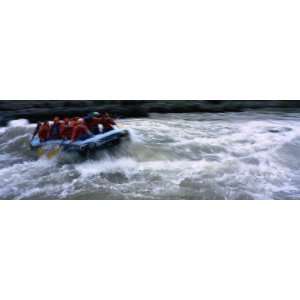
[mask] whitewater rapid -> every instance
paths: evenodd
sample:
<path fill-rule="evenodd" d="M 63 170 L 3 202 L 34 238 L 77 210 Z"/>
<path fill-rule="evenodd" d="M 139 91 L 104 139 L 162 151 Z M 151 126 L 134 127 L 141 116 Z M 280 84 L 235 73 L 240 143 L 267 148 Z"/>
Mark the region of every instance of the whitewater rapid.
<path fill-rule="evenodd" d="M 0 128 L 0 198 L 5 199 L 300 199 L 300 113 L 292 112 L 249 111 L 244 113 L 204 114 L 153 114 L 150 118 L 121 120 L 120 125 L 131 130 L 131 141 L 127 142 L 111 151 L 105 151 L 87 159 L 78 156 L 63 153 L 53 159 L 39 158 L 30 150 L 28 142 L 35 125 L 23 120 L 12 121 L 7 127 Z"/>

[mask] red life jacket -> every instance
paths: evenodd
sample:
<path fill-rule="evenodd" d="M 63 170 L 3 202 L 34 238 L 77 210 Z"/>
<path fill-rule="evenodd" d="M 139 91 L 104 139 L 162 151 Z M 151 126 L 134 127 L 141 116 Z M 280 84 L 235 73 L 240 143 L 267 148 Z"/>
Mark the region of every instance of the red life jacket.
<path fill-rule="evenodd" d="M 115 125 L 117 124 L 113 121 L 114 120 L 108 117 L 103 117 L 100 122 L 102 125 L 104 129 L 113 129 L 113 125 Z"/>
<path fill-rule="evenodd" d="M 72 137 L 72 135 L 74 127 L 72 123 L 73 122 L 70 122 L 66 124 L 65 123 L 61 125 L 60 130 L 60 134 L 61 138 L 66 139 L 71 139 Z"/>
<path fill-rule="evenodd" d="M 40 141 L 42 142 L 47 140 L 49 138 L 50 130 L 50 126 L 48 124 L 45 124 L 41 125 L 38 133 Z"/>
<path fill-rule="evenodd" d="M 83 135 L 89 134 L 89 131 L 87 126 L 83 124 L 80 124 L 76 126 L 73 131 L 72 136 L 72 142 L 76 141 L 79 138 Z"/>
<path fill-rule="evenodd" d="M 102 119 L 98 118 L 93 117 L 93 118 L 85 120 L 86 124 L 89 129 L 89 130 L 93 130 L 93 128 L 94 128 L 100 124 L 101 124 L 101 120 Z"/>
<path fill-rule="evenodd" d="M 50 130 L 50 138 L 53 139 L 59 139 L 61 138 L 60 133 L 60 129 L 61 123 L 59 122 L 55 122 L 51 125 Z"/>

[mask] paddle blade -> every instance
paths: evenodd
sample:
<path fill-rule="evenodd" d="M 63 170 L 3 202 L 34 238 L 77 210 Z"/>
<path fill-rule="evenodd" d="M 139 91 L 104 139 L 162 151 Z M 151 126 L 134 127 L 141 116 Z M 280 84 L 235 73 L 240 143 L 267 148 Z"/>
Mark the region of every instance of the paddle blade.
<path fill-rule="evenodd" d="M 46 152 L 45 149 L 41 148 L 38 148 L 37 151 L 38 158 L 39 157 L 43 156 Z"/>
<path fill-rule="evenodd" d="M 47 158 L 50 159 L 51 159 L 56 156 L 61 152 L 62 148 L 63 147 L 57 147 L 57 148 L 50 150 L 47 154 Z"/>

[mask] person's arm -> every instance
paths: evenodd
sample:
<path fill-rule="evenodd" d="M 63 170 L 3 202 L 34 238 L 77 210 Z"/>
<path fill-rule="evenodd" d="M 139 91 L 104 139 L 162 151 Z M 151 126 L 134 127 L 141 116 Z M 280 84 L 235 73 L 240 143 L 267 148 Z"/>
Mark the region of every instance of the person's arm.
<path fill-rule="evenodd" d="M 50 127 L 47 131 L 47 139 L 49 139 L 51 135 Z"/>
<path fill-rule="evenodd" d="M 110 126 L 117 126 L 116 122 L 111 118 L 108 119 L 108 120 L 110 124 Z"/>
<path fill-rule="evenodd" d="M 103 125 L 103 119 L 104 121 L 103 117 L 101 117 L 97 118 L 97 120 L 99 125 Z"/>
<path fill-rule="evenodd" d="M 77 128 L 74 128 L 72 134 L 71 141 L 74 142 L 76 140 L 77 132 L 78 131 Z"/>
<path fill-rule="evenodd" d="M 64 137 L 65 131 L 65 124 L 61 124 L 59 128 L 59 133 L 62 138 Z"/>
<path fill-rule="evenodd" d="M 93 134 L 88 128 L 85 124 L 85 128 L 86 134 L 87 134 L 92 136 Z"/>

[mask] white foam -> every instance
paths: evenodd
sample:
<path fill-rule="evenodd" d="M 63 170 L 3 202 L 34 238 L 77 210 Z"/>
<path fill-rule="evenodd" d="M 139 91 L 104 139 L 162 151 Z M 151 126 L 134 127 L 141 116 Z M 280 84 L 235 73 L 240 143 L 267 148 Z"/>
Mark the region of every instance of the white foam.
<path fill-rule="evenodd" d="M 29 125 L 29 123 L 27 119 L 19 119 L 11 121 L 8 123 L 8 127 L 23 127 Z"/>
<path fill-rule="evenodd" d="M 138 131 L 134 129 L 129 129 L 130 138 L 131 142 L 136 143 L 144 143 L 144 140 L 142 135 L 138 133 Z"/>
<path fill-rule="evenodd" d="M 83 176 L 89 176 L 102 173 L 111 173 L 120 171 L 121 172 L 125 173 L 129 173 L 137 169 L 137 162 L 130 158 L 123 158 L 117 159 L 107 158 L 100 161 L 89 161 L 76 165 L 75 164 L 75 169 Z"/>

